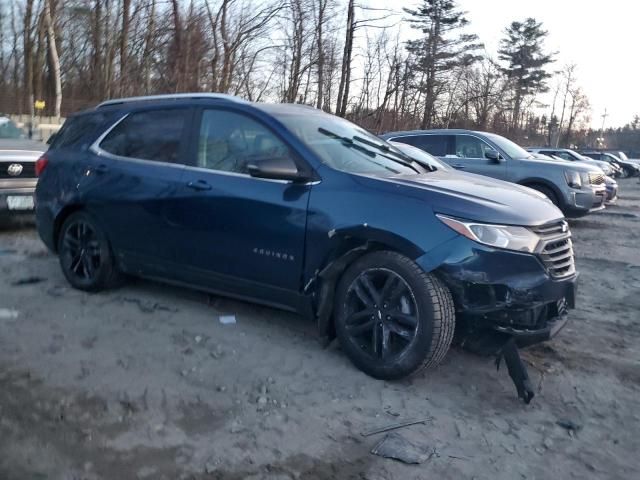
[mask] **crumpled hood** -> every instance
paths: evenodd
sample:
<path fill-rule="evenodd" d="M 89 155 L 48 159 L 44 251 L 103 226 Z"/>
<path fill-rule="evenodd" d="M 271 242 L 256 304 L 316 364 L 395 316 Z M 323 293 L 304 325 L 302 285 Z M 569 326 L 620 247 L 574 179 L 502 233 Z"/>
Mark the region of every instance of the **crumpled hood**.
<path fill-rule="evenodd" d="M 531 226 L 552 222 L 563 218 L 562 212 L 540 193 L 519 185 L 474 174 L 440 170 L 434 172 L 417 175 L 400 175 L 383 179 L 400 184 L 413 189 L 406 194 L 419 194 L 432 208 L 434 212 L 485 223 Z"/>

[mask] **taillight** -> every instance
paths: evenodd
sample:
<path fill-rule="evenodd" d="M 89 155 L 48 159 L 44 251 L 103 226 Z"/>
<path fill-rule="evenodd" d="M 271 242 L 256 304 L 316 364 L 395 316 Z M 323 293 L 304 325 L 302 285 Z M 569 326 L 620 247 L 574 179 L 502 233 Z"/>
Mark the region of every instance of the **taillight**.
<path fill-rule="evenodd" d="M 48 159 L 46 155 L 42 155 L 36 162 L 35 167 L 35 172 L 36 176 L 40 176 L 45 169 L 48 164 Z"/>

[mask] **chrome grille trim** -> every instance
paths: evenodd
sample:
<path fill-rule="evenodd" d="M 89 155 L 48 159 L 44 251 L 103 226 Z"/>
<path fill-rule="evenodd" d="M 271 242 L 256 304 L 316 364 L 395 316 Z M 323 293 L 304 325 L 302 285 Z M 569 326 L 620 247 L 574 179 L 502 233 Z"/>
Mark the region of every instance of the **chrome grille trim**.
<path fill-rule="evenodd" d="M 589 173 L 589 181 L 591 185 L 601 185 L 605 184 L 604 174 L 596 173 Z"/>
<path fill-rule="evenodd" d="M 538 248 L 539 256 L 550 275 L 554 278 L 561 278 L 573 275 L 575 272 L 575 263 L 573 247 L 570 230 L 566 221 L 562 220 L 560 221 L 532 228 L 533 231 L 540 236 L 541 240 L 540 245 Z"/>

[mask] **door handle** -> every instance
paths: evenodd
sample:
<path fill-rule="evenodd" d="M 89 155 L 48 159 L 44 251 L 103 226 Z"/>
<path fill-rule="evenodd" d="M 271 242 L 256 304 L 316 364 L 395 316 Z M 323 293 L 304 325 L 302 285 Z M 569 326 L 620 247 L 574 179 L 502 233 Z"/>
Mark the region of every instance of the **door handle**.
<path fill-rule="evenodd" d="M 465 169 L 466 167 L 465 165 L 461 164 L 453 164 L 452 166 L 457 169 Z"/>
<path fill-rule="evenodd" d="M 203 180 L 198 180 L 196 181 L 191 181 L 186 185 L 190 188 L 194 190 L 200 191 L 211 190 L 211 187 L 212 188 L 210 184 Z"/>
<path fill-rule="evenodd" d="M 98 174 L 104 174 L 108 172 L 108 166 L 104 164 L 100 164 L 95 168 L 95 172 Z"/>

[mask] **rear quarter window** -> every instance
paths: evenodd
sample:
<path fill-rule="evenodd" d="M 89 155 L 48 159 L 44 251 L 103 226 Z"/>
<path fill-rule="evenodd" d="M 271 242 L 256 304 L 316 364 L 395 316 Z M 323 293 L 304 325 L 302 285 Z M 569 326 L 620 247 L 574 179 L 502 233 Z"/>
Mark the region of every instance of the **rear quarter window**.
<path fill-rule="evenodd" d="M 78 147 L 83 145 L 87 145 L 91 140 L 92 136 L 96 131 L 107 119 L 105 113 L 97 113 L 86 114 L 75 116 L 67 119 L 61 129 L 56 135 L 50 145 L 50 149 L 57 149 Z"/>

